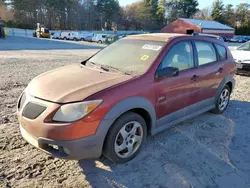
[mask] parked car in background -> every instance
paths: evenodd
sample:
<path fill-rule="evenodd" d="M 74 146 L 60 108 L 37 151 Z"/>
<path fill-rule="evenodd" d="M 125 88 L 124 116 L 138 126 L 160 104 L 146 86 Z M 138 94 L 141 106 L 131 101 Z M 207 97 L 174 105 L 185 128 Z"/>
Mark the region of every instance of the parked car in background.
<path fill-rule="evenodd" d="M 231 52 L 236 62 L 236 65 L 238 73 L 245 73 L 250 74 L 250 41 L 249 41 L 240 46 Z"/>
<path fill-rule="evenodd" d="M 30 143 L 36 147 L 56 157 L 70 159 L 99 158 L 102 154 L 115 163 L 124 163 L 134 158 L 139 152 L 148 136 L 154 135 L 185 120 L 189 119 L 211 110 L 217 114 L 223 113 L 227 108 L 235 82 L 233 77 L 236 70 L 235 63 L 230 51 L 224 42 L 210 37 L 160 33 L 162 34 L 149 34 L 130 36 L 115 42 L 80 64 L 73 64 L 47 72 L 33 79 L 18 100 L 17 111 L 22 136 Z"/>
<path fill-rule="evenodd" d="M 86 36 L 92 35 L 88 32 L 82 32 L 72 31 L 69 36 L 69 40 L 80 41 L 84 41 Z"/>
<path fill-rule="evenodd" d="M 236 38 L 238 43 L 243 43 L 247 42 L 247 39 L 245 37 L 241 36 L 237 36 L 234 38 Z"/>
<path fill-rule="evenodd" d="M 70 33 L 72 32 L 68 31 L 62 31 L 61 34 L 60 39 L 65 40 L 70 40 Z"/>
<path fill-rule="evenodd" d="M 228 36 L 223 36 L 225 37 L 222 37 L 224 41 L 225 42 L 229 42 L 232 37 Z"/>
<path fill-rule="evenodd" d="M 239 41 L 236 36 L 234 36 L 230 38 L 229 41 L 230 42 L 238 43 Z"/>
<path fill-rule="evenodd" d="M 70 32 L 69 35 L 68 40 L 72 40 L 77 41 L 81 40 L 81 37 L 79 33 L 80 32 L 74 31 Z"/>
<path fill-rule="evenodd" d="M 94 34 L 90 35 L 84 38 L 84 41 L 91 42 L 93 42 L 93 35 Z"/>
<path fill-rule="evenodd" d="M 53 32 L 55 33 L 51 34 L 51 38 L 54 39 L 60 39 L 61 37 L 61 32 Z"/>
<path fill-rule="evenodd" d="M 105 42 L 106 44 L 110 44 L 116 41 L 125 37 L 126 37 L 126 35 L 120 34 L 116 35 L 111 35 L 106 38 Z"/>
<path fill-rule="evenodd" d="M 92 37 L 93 42 L 104 43 L 105 42 L 107 37 L 111 36 L 111 34 L 94 34 L 93 39 Z"/>

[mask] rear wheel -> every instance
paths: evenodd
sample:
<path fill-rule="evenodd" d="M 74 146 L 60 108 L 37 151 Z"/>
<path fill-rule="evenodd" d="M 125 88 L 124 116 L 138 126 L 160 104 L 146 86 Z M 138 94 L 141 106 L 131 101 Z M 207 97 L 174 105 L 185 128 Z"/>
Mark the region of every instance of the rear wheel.
<path fill-rule="evenodd" d="M 97 42 L 100 44 L 103 42 L 100 40 Z"/>
<path fill-rule="evenodd" d="M 231 91 L 228 85 L 226 85 L 222 90 L 216 102 L 216 108 L 212 110 L 212 112 L 218 114 L 222 114 L 226 109 L 228 105 L 229 104 Z"/>
<path fill-rule="evenodd" d="M 135 113 L 131 112 L 128 112 L 119 117 L 112 126 L 109 132 L 105 141 L 104 149 L 103 154 L 110 160 L 116 163 L 124 163 L 134 158 L 139 152 L 145 140 L 147 133 L 146 123 L 144 119 L 139 115 Z"/>
<path fill-rule="evenodd" d="M 62 39 L 67 40 L 67 38 L 65 37 Z"/>

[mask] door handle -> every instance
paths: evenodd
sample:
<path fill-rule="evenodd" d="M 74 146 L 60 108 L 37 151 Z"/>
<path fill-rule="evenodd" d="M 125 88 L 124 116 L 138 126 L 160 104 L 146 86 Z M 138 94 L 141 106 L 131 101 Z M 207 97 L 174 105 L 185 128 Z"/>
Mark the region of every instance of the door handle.
<path fill-rule="evenodd" d="M 221 73 L 223 72 L 223 68 L 219 68 L 218 72 Z"/>
<path fill-rule="evenodd" d="M 199 76 L 195 75 L 192 75 L 194 76 L 190 79 L 195 82 L 198 81 L 199 81 Z"/>

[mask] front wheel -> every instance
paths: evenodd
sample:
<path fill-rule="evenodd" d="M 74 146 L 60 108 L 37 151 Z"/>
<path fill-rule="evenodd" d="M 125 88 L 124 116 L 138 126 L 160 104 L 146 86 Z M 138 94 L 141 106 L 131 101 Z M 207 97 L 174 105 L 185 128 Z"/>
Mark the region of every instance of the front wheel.
<path fill-rule="evenodd" d="M 116 163 L 124 163 L 134 158 L 139 152 L 145 140 L 147 133 L 146 123 L 144 119 L 139 115 L 135 113 L 131 112 L 128 112 L 119 117 L 112 126 L 109 132 L 105 141 L 103 153 L 105 157 L 106 157 L 110 160 Z"/>
<path fill-rule="evenodd" d="M 228 85 L 226 85 L 222 90 L 217 100 L 216 101 L 216 105 L 215 109 L 212 110 L 212 112 L 217 114 L 221 114 L 225 111 L 228 106 L 230 99 L 231 90 L 230 89 Z"/>

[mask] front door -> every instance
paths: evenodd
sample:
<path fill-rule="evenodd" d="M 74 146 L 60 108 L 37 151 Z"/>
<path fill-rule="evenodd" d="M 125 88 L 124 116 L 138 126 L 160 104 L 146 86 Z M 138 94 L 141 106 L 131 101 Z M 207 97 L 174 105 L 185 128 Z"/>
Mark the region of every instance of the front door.
<path fill-rule="evenodd" d="M 164 125 L 170 122 L 187 115 L 195 111 L 195 105 L 191 105 L 197 102 L 197 96 L 199 92 L 199 88 L 197 86 L 196 72 L 195 68 L 193 48 L 192 43 L 188 41 L 182 41 L 173 45 L 171 49 L 167 53 L 158 69 L 161 69 L 167 67 L 173 67 L 178 68 L 180 72 L 179 76 L 173 77 L 164 78 L 157 81 L 156 88 L 157 95 L 156 104 L 157 123 L 159 126 Z"/>

